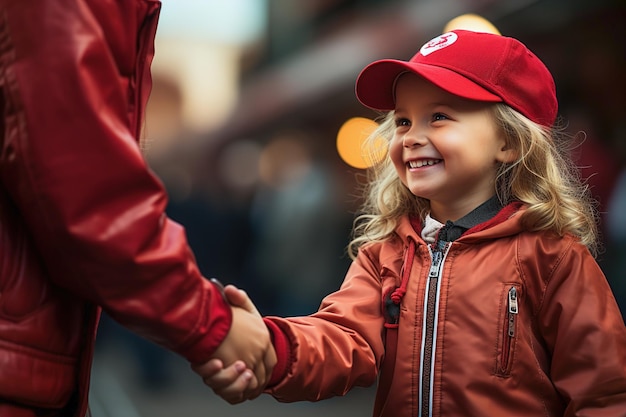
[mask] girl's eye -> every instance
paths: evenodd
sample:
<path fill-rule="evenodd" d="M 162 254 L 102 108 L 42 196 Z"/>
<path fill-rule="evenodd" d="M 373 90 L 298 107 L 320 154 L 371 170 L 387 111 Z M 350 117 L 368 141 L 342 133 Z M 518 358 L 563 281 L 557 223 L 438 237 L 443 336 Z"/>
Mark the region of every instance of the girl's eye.
<path fill-rule="evenodd" d="M 396 127 L 406 126 L 410 126 L 410 122 L 408 119 L 404 118 L 399 118 L 395 120 Z"/>
<path fill-rule="evenodd" d="M 437 121 L 447 120 L 448 118 L 449 117 L 442 113 L 434 113 L 432 116 L 432 121 L 436 122 Z"/>

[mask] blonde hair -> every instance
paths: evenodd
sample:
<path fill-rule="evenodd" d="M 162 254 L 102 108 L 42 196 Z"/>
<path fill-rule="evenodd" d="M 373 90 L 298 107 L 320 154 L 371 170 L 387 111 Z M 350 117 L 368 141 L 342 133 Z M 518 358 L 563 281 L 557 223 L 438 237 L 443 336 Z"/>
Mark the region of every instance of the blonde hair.
<path fill-rule="evenodd" d="M 581 181 L 578 171 L 569 156 L 568 137 L 558 128 L 550 128 L 538 125 L 505 104 L 498 103 L 492 106 L 494 119 L 509 148 L 516 152 L 518 158 L 511 163 L 502 164 L 497 174 L 495 192 L 503 204 L 518 200 L 528 206 L 521 218 L 523 227 L 529 231 L 548 231 L 560 236 L 570 233 L 575 236 L 595 255 L 598 248 L 598 235 L 595 203 L 586 184 Z M 428 200 L 414 195 L 402 184 L 387 151 L 385 158 L 368 170 L 361 210 L 354 223 L 353 238 L 348 246 L 348 253 L 353 260 L 359 249 L 364 243 L 389 240 L 403 215 L 414 215 L 423 220 L 430 209 Z M 391 140 L 395 128 L 394 112 L 389 112 L 367 142 L 371 143 L 381 137 Z"/>

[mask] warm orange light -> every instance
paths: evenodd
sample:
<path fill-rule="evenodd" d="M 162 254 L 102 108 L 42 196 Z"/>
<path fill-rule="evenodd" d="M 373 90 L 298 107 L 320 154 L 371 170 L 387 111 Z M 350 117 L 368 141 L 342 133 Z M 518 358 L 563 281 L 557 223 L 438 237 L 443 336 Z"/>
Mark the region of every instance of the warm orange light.
<path fill-rule="evenodd" d="M 361 117 L 356 117 L 348 120 L 343 124 L 339 130 L 337 137 L 337 149 L 340 156 L 344 162 L 353 167 L 361 169 L 367 168 L 380 161 L 385 156 L 387 147 L 386 142 L 383 138 L 377 138 L 372 145 L 365 145 L 365 141 L 374 131 L 379 126 L 375 121 Z"/>
<path fill-rule="evenodd" d="M 443 32 L 446 32 L 457 29 L 468 30 L 478 32 L 483 32 L 501 35 L 500 31 L 490 22 L 486 19 L 476 14 L 464 14 L 449 21 L 445 26 Z"/>

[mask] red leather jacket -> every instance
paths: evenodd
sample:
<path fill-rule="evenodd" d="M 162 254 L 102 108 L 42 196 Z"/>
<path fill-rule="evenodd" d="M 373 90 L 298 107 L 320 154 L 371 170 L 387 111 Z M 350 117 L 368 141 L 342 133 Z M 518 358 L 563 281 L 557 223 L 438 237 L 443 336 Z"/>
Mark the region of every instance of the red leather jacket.
<path fill-rule="evenodd" d="M 0 151 L 0 417 L 29 415 L 28 408 L 54 409 L 62 416 L 81 416 L 85 413 L 93 345 L 100 306 L 125 326 L 195 362 L 206 361 L 228 333 L 231 321 L 230 311 L 215 288 L 199 272 L 182 227 L 165 217 L 166 195 L 162 185 L 146 165 L 137 143 L 151 82 L 149 73 L 160 2 L 148 0 L 0 0 L 0 107 L 2 111 Z"/>
<path fill-rule="evenodd" d="M 276 369 L 284 369 L 282 378 L 268 392 L 281 401 L 316 400 L 344 394 L 354 386 L 366 386 L 379 382 L 374 417 L 459 416 L 555 417 L 559 416 L 626 417 L 626 328 L 608 284 L 589 251 L 570 236 L 559 239 L 545 234 L 524 232 L 517 215 L 510 218 L 510 205 L 492 220 L 477 226 L 450 244 L 437 257 L 405 218 L 391 241 L 370 244 L 363 248 L 349 270 L 341 289 L 324 299 L 319 311 L 309 317 L 264 319 L 274 334 L 279 361 Z"/>

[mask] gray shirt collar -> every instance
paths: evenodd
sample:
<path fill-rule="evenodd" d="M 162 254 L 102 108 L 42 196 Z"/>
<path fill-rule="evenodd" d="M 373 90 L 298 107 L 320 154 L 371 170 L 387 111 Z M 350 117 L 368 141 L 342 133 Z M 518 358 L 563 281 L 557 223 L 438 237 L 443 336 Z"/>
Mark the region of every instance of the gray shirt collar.
<path fill-rule="evenodd" d="M 500 202 L 497 196 L 494 196 L 483 203 L 466 215 L 454 222 L 448 220 L 440 230 L 438 236 L 440 240 L 449 241 L 453 241 L 459 238 L 464 232 L 477 225 L 489 220 L 495 216 L 503 207 Z"/>

